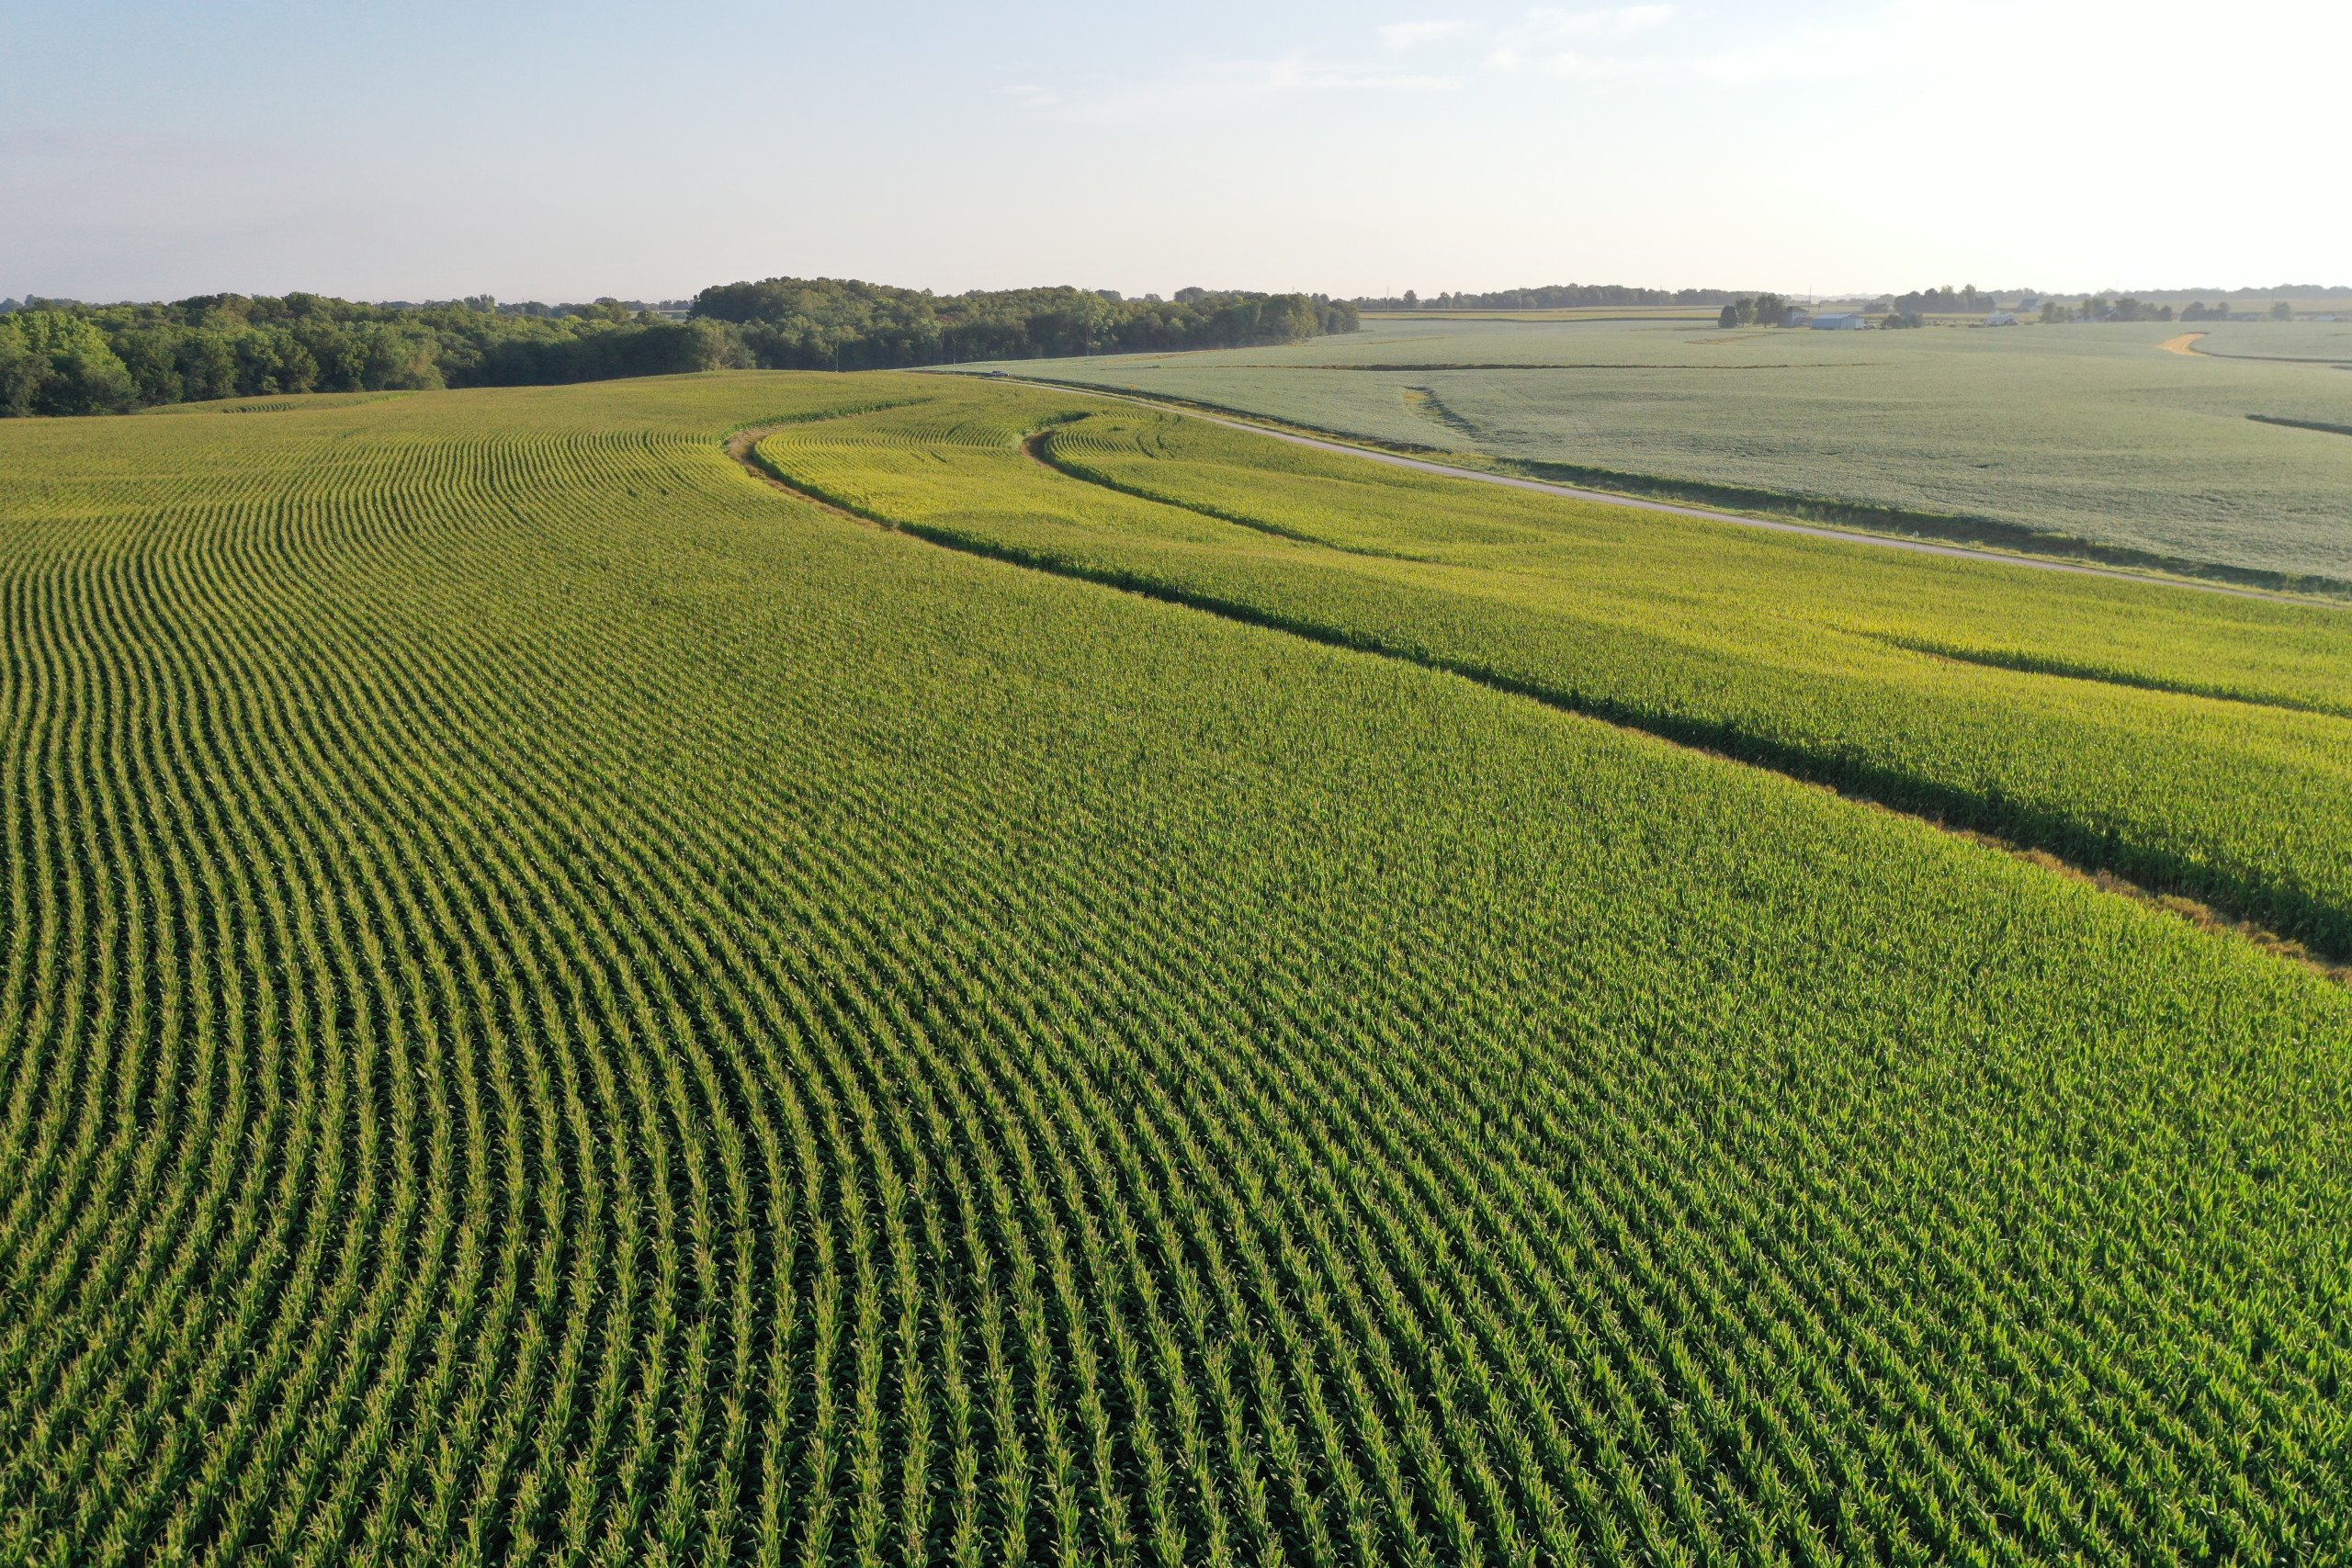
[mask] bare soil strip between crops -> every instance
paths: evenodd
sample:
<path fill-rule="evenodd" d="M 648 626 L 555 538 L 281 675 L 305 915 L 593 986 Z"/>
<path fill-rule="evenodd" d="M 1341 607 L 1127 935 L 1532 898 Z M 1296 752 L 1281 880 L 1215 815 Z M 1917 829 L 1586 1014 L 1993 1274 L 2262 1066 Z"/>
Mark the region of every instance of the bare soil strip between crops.
<path fill-rule="evenodd" d="M 1293 432 L 1186 407 L 1180 409 L 1147 394 L 1129 394 L 992 373 L 990 378 L 1169 412 L 1300 446 L 1437 476 L 1526 491 L 1581 502 L 1668 514 L 1718 524 L 1962 560 L 2262 600 L 2307 607 L 2347 608 L 2328 601 L 2257 588 L 2141 573 L 2129 570 L 1713 510 L 1464 468 Z"/>
<path fill-rule="evenodd" d="M 1460 679 L 1487 690 L 1657 741 L 1680 751 L 1775 778 L 1887 816 L 1905 819 L 2190 924 L 2205 932 L 2228 935 L 2326 980 L 2352 988 L 2352 964 L 2336 964 L 2259 922 L 2240 919 L 2201 900 L 2142 886 L 2104 868 L 2082 865 L 2060 855 L 1683 739 L 1623 716 L 1580 705 L 1557 694 L 1519 685 L 1480 671 L 1352 639 L 1311 623 L 1293 622 L 1144 578 L 1084 570 L 1012 547 L 1000 547 L 857 508 L 791 479 L 757 450 L 760 440 L 780 430 L 819 421 L 798 420 L 730 433 L 724 450 L 755 479 L 776 491 L 860 526 L 911 536 L 944 549 L 1071 581 L 1080 581 L 1321 646 Z M 1025 437 L 1022 449 L 1035 461 L 1076 483 L 1089 482 L 1067 473 L 1036 448 L 1046 431 Z"/>

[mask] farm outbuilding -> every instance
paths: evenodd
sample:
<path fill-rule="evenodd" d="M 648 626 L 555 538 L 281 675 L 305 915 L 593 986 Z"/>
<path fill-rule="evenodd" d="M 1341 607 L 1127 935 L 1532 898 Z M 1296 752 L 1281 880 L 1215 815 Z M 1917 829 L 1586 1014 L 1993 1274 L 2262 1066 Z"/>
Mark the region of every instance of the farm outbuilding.
<path fill-rule="evenodd" d="M 1813 318 L 1810 324 L 1814 330 L 1863 330 L 1867 325 L 1866 317 L 1857 313 L 1833 313 L 1818 315 Z"/>

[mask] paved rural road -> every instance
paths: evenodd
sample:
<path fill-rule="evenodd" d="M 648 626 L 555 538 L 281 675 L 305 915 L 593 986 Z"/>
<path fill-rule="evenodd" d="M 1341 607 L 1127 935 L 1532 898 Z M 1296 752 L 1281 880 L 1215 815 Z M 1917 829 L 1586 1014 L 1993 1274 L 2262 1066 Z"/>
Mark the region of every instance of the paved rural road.
<path fill-rule="evenodd" d="M 2327 602 L 2257 589 L 2148 575 L 2124 570 L 1716 511 L 1466 468 L 1288 432 L 1152 400 L 1061 382 L 1007 376 L 989 378 L 1095 397 L 1187 417 L 1295 445 L 1434 475 L 1603 504 L 1666 513 L 1728 525 L 1940 557 L 2324 608 L 2342 608 Z"/>

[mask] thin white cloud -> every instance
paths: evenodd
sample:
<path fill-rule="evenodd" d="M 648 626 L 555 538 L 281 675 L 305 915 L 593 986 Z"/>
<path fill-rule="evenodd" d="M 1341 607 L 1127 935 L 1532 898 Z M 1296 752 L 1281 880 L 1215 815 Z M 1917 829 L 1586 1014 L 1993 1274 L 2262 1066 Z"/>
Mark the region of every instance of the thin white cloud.
<path fill-rule="evenodd" d="M 1543 7 L 1530 12 L 1524 28 L 1535 36 L 1547 40 L 1601 38 L 1621 38 L 1649 31 L 1672 20 L 1677 8 L 1671 4 L 1643 4 L 1574 11 Z"/>
<path fill-rule="evenodd" d="M 1441 92 L 1461 85 L 1454 77 L 1401 71 L 1389 67 L 1293 55 L 1275 60 L 1225 62 L 1155 78 L 1065 92 L 1028 85 L 1012 88 L 1012 95 L 1024 108 L 1090 124 L 1128 123 L 1175 115 L 1237 109 L 1296 95 L 1339 92 Z"/>
<path fill-rule="evenodd" d="M 1408 52 L 1432 44 L 1470 36 L 1479 31 L 1479 24 L 1465 20 L 1423 20 L 1386 24 L 1378 28 L 1382 48 L 1391 53 Z"/>
<path fill-rule="evenodd" d="M 1795 40 L 1785 40 L 1714 52 L 1679 62 L 1684 69 L 1705 80 L 1733 86 L 1778 81 L 1844 77 L 1862 74 L 1871 68 L 1871 55 L 1859 43 L 1839 39 L 1826 39 L 1810 46 Z"/>
<path fill-rule="evenodd" d="M 1575 51 L 1556 51 L 1506 62 L 1511 68 L 1525 65 L 1554 76 L 1587 80 L 1623 74 L 1642 67 L 1648 62 Z"/>
<path fill-rule="evenodd" d="M 1544 7 L 1529 11 L 1520 23 L 1501 31 L 1489 60 L 1496 66 L 1509 70 L 1525 64 L 1569 74 L 1596 74 L 1615 68 L 1613 62 L 1583 52 L 1587 46 L 1634 38 L 1667 26 L 1676 17 L 1676 7 L 1669 4 L 1643 4 L 1575 10 Z"/>
<path fill-rule="evenodd" d="M 1620 47 L 1627 41 L 1671 26 L 1679 15 L 1672 4 L 1645 4 L 1573 11 L 1549 8 L 1529 11 L 1522 22 L 1499 33 L 1487 63 L 1495 68 L 1587 80 L 1625 75 L 1692 79 L 1725 85 L 1858 77 L 1883 70 L 1889 61 L 1917 54 L 1928 40 L 1954 29 L 1951 0 L 1890 0 L 1866 17 L 1837 28 L 1812 22 L 1701 53 L 1669 48 L 1652 51 Z"/>
<path fill-rule="evenodd" d="M 1461 19 L 1417 19 L 1382 25 L 1375 29 L 1382 56 L 1397 57 L 1457 41 L 1484 47 L 1488 68 L 1586 80 L 1638 73 L 1696 75 L 1726 82 L 1763 79 L 1784 68 L 1779 51 L 1724 51 L 1704 57 L 1626 52 L 1626 43 L 1669 27 L 1679 17 L 1678 6 L 1660 0 L 1583 8 L 1541 7 L 1529 10 L 1516 22 L 1499 28 Z M 1160 76 L 1065 89 L 1025 84 L 1008 90 L 1014 101 L 1031 112 L 1091 124 L 1132 123 L 1176 116 L 1241 109 L 1297 95 L 1342 92 L 1432 93 L 1461 87 L 1458 76 L 1402 68 L 1404 62 L 1329 58 L 1295 52 L 1276 59 L 1230 61 L 1173 70 Z"/>
<path fill-rule="evenodd" d="M 1677 62 L 1682 69 L 1706 81 L 1733 85 L 1856 77 L 1885 71 L 1892 62 L 1934 58 L 1967 19 L 1944 0 L 1894 0 L 1857 25 L 1836 28 L 1810 23 L 1754 42 Z"/>

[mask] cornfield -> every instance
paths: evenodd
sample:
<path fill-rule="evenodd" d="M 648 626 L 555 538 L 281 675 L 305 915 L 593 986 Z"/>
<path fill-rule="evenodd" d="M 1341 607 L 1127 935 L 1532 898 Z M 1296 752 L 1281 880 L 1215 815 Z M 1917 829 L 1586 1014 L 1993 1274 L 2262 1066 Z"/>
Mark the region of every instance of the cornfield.
<path fill-rule="evenodd" d="M 1414 662 L 1710 749 L 2223 906 L 2340 958 L 2352 951 L 2352 621 L 2343 613 L 1952 560 L 1857 561 L 1855 548 L 1495 489 L 1303 449 L 1199 422 L 1039 392 L 1008 403 L 1003 389 L 953 394 L 930 401 L 777 431 L 759 446 L 770 468 L 808 491 L 947 543 Z"/>
<path fill-rule="evenodd" d="M 1629 681 L 1645 636 L 1758 671 L 1791 747 L 1894 745 L 1849 711 L 1901 674 L 1930 744 L 1882 763 L 1944 780 L 2001 681 L 2080 687 L 1998 757 L 2044 811 L 2333 932 L 2345 874 L 2322 786 L 2342 764 L 2342 633 L 2322 615 L 2120 586 L 2034 583 L 2015 622 L 1974 572 L 1657 522 L 1442 491 L 1358 505 L 1257 446 L 1037 394 L 906 377 L 737 375 L 0 427 L 0 813 L 8 846 L 0 1025 L 0 1558 L 38 1562 L 1302 1563 L 2334 1561 L 2352 1556 L 2350 996 L 2301 966 L 1904 817 L 1660 737 L 1674 693 L 1559 689 L 1565 621 L 1601 682 Z M 2069 725 L 2091 755 L 2227 761 L 2267 782 L 2244 830 L 2060 766 Z M 2130 663 L 2137 686 L 1958 658 L 2010 645 Z M 762 484 L 724 445 L 760 432 L 763 461 L 855 519 Z M 1564 609 L 1577 562 L 1606 583 Z"/>

